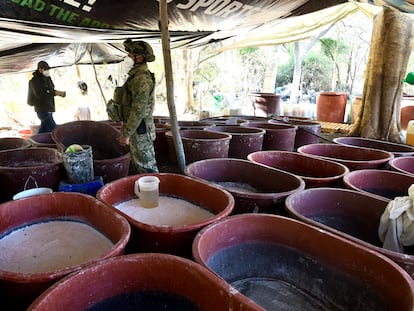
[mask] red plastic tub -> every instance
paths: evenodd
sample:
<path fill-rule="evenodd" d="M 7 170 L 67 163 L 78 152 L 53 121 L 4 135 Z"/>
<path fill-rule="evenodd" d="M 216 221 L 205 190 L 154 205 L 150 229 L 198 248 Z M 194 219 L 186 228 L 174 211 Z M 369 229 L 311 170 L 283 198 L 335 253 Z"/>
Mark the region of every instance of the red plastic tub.
<path fill-rule="evenodd" d="M 227 216 L 232 212 L 234 205 L 234 199 L 228 192 L 220 188 L 202 181 L 187 176 L 170 173 L 162 173 L 158 174 L 150 174 L 134 175 L 122 178 L 107 184 L 98 191 L 97 198 L 109 205 L 112 209 L 126 218 L 132 226 L 133 232 L 129 245 L 130 252 L 161 252 L 188 257 L 191 257 L 191 244 L 194 237 L 201 228 L 209 224 Z M 180 225 L 157 225 L 143 222 L 119 210 L 116 206 L 120 203 L 136 198 L 134 191 L 134 183 L 140 177 L 149 175 L 158 177 L 160 181 L 159 186 L 159 194 L 163 196 L 170 196 L 191 202 L 212 212 L 215 215 L 205 220 L 190 224 Z"/>
<path fill-rule="evenodd" d="M 349 170 L 346 166 L 336 162 L 323 159 L 302 154 L 296 152 L 267 150 L 255 152 L 248 155 L 248 160 L 252 161 L 256 163 L 283 170 L 298 176 L 304 180 L 307 188 L 330 186 L 342 187 L 342 179 Z"/>
<path fill-rule="evenodd" d="M 413 281 L 405 271 L 390 259 L 375 251 L 325 230 L 288 218 L 274 215 L 256 214 L 245 214 L 232 216 L 212 224 L 200 231 L 193 243 L 193 252 L 195 260 L 221 277 L 238 291 L 245 295 L 267 310 L 329 310 L 333 309 L 344 310 L 412 310 L 414 306 L 414 290 Z"/>
<path fill-rule="evenodd" d="M 7 202 L 0 205 L 0 236 L 4 237 L 15 230 L 23 227 L 56 220 L 69 221 L 85 224 L 104 234 L 114 244 L 99 256 L 90 259 L 82 253 L 84 260 L 75 265 L 64 266 L 43 272 L 32 272 L 34 273 L 0 270 L 1 297 L 5 306 L 11 310 L 25 310 L 29 304 L 51 285 L 63 277 L 73 272 L 78 271 L 88 265 L 97 264 L 100 260 L 123 254 L 126 245 L 130 236 L 130 227 L 127 221 L 104 204 L 91 196 L 78 193 L 56 193 L 44 194 Z M 41 247 L 48 247 L 49 251 L 42 256 L 41 263 L 59 257 L 59 243 L 52 234 L 41 239 Z M 79 240 L 68 241 L 68 249 L 83 242 Z M 35 264 L 39 259 L 35 257 L 32 259 L 27 257 L 27 261 L 31 261 Z M 72 253 L 74 257 L 79 257 L 79 254 Z M 20 250 L 20 246 L 16 245 L 16 250 Z M 55 310 L 58 305 L 54 305 Z"/>

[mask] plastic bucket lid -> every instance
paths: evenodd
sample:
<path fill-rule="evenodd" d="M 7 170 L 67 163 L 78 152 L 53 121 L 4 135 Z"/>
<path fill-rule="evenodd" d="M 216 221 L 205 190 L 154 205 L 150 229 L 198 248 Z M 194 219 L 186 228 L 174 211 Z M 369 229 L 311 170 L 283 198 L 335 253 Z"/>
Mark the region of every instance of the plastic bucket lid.
<path fill-rule="evenodd" d="M 44 187 L 38 187 L 40 188 L 35 188 L 29 189 L 19 192 L 13 196 L 13 200 L 21 199 L 24 198 L 32 196 L 42 194 L 46 194 L 51 193 L 54 191 L 50 188 Z"/>

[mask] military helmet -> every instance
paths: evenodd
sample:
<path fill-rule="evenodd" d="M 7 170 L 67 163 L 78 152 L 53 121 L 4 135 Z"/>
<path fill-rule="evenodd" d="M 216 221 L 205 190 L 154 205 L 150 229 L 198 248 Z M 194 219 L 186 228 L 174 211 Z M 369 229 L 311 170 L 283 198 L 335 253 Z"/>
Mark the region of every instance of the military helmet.
<path fill-rule="evenodd" d="M 143 55 L 145 59 L 147 62 L 151 62 L 155 60 L 155 56 L 153 52 L 153 50 L 150 44 L 144 41 L 133 41 L 130 39 L 126 39 L 123 43 L 125 49 L 127 53 L 132 53 L 135 55 Z"/>

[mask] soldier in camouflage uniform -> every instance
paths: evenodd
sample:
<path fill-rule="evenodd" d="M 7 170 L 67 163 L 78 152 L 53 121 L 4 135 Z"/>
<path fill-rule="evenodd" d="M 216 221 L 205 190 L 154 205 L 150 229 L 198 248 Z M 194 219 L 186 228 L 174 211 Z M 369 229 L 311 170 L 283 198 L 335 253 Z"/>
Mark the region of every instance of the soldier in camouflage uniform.
<path fill-rule="evenodd" d="M 129 39 L 124 42 L 125 50 L 129 53 L 127 57 L 131 58 L 133 62 L 133 67 L 128 73 L 128 78 L 123 88 L 127 94 L 122 96 L 123 100 L 121 107 L 123 123 L 119 140 L 120 144 L 129 144 L 130 148 L 132 165 L 134 165 L 138 173 L 157 173 L 158 171 L 153 143 L 155 139 L 155 127 L 152 116 L 154 108 L 155 102 L 154 94 L 155 80 L 153 73 L 148 70 L 147 63 L 155 60 L 152 48 L 147 42 L 141 41 L 132 41 Z"/>

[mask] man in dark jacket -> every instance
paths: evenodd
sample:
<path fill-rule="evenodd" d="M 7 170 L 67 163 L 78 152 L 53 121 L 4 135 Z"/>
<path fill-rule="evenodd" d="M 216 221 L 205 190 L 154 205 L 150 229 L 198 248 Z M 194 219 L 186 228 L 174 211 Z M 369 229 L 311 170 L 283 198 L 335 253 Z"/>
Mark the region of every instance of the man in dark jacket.
<path fill-rule="evenodd" d="M 53 112 L 55 112 L 55 96 L 60 96 L 65 97 L 67 93 L 55 90 L 54 84 L 49 74 L 50 67 L 47 62 L 43 61 L 38 62 L 37 70 L 33 74 L 33 78 L 29 81 L 28 100 L 28 104 L 34 107 L 36 113 L 41 122 L 38 133 L 50 132 L 57 126 L 53 118 Z"/>

